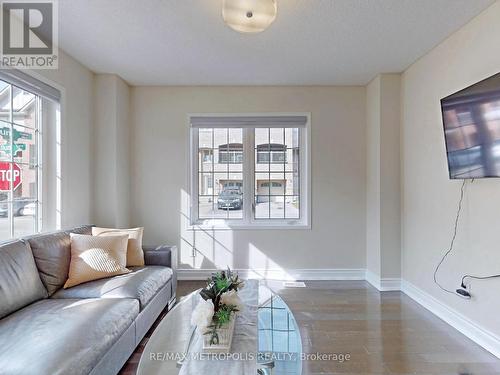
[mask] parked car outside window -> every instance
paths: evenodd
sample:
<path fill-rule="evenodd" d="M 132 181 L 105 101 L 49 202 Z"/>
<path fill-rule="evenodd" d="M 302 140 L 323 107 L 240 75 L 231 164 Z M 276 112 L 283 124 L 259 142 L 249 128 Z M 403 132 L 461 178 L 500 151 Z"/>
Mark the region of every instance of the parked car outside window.
<path fill-rule="evenodd" d="M 238 188 L 228 189 L 222 190 L 219 194 L 217 202 L 218 206 L 218 209 L 234 209 L 238 210 L 242 208 L 243 202 L 243 198 L 241 190 Z"/>

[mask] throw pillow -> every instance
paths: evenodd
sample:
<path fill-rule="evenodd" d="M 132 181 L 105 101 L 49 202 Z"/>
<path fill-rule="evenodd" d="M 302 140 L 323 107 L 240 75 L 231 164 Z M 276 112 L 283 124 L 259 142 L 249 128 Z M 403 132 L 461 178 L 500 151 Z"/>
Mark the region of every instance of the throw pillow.
<path fill-rule="evenodd" d="M 143 227 L 128 229 L 116 229 L 108 228 L 92 227 L 92 236 L 114 236 L 128 234 L 128 243 L 126 259 L 126 267 L 139 266 L 144 266 L 144 255 L 142 247 Z"/>
<path fill-rule="evenodd" d="M 117 236 L 97 237 L 70 233 L 71 245 L 71 256 L 68 279 L 64 285 L 65 289 L 90 281 L 128 273 L 131 271 L 121 265 L 126 256 L 128 237 L 127 235 Z"/>

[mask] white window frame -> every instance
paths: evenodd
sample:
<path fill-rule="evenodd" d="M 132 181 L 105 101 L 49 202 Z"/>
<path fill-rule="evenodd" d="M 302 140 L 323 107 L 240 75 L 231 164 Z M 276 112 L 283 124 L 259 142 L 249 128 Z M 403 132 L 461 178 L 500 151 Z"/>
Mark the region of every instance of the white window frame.
<path fill-rule="evenodd" d="M 247 229 L 251 230 L 260 229 L 311 229 L 311 114 L 307 112 L 289 112 L 285 113 L 191 113 L 187 115 L 187 123 L 189 134 L 189 168 L 188 183 L 190 195 L 189 210 L 190 216 L 188 230 L 216 230 Z M 255 219 L 255 177 L 254 126 L 243 126 L 243 153 L 244 157 L 243 168 L 243 219 L 219 219 L 199 220 L 198 215 L 199 179 L 198 162 L 198 131 L 190 125 L 193 117 L 221 118 L 228 117 L 294 117 L 299 116 L 307 118 L 305 126 L 300 129 L 299 145 L 300 149 L 300 188 L 299 192 L 300 202 L 299 208 L 300 212 L 300 219 Z M 207 124 L 207 128 L 212 127 Z"/>
<path fill-rule="evenodd" d="M 42 183 L 43 185 L 42 175 L 42 97 L 26 88 L 9 81 L 2 79 L 2 81 L 9 85 L 9 110 L 10 114 L 8 122 L 4 122 L 2 126 L 8 124 L 10 141 L 10 159 L 5 161 L 11 164 L 11 174 L 15 163 L 21 168 L 26 167 L 35 171 L 35 183 L 34 196 L 24 200 L 35 204 L 35 211 L 33 227 L 33 232 L 28 235 L 40 232 L 42 225 Z M 17 125 L 13 117 L 14 110 L 13 106 L 14 96 L 14 88 L 30 94 L 34 96 L 36 117 L 34 127 L 23 125 Z M 26 163 L 15 161 L 14 144 L 14 128 L 15 126 L 33 131 L 34 143 L 30 144 L 29 151 L 35 150 L 34 155 L 30 153 L 30 160 Z M 16 201 L 14 197 L 14 189 L 11 182 L 9 194 L 11 198 L 7 200 L 8 210 L 10 239 L 15 238 L 15 214 L 14 209 Z M 35 157 L 35 163 L 32 164 L 31 158 Z"/>
<path fill-rule="evenodd" d="M 18 88 L 36 95 L 39 102 L 37 117 L 38 124 L 36 133 L 37 147 L 37 188 L 35 226 L 33 234 L 48 230 L 61 229 L 61 179 L 61 149 L 62 139 L 61 119 L 64 105 L 65 91 L 63 87 L 34 71 L 22 71 L 14 69 L 0 71 L 0 79 Z M 13 234 L 11 224 L 11 240 Z"/>

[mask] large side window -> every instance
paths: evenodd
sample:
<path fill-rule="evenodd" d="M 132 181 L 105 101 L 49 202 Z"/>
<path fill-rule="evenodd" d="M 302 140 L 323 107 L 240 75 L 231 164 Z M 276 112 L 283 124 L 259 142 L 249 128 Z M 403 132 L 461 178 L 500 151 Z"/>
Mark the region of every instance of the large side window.
<path fill-rule="evenodd" d="M 42 204 L 44 193 L 42 174 L 43 165 L 42 160 L 42 142 L 44 131 L 42 124 L 47 116 L 49 107 L 56 113 L 56 107 L 48 105 L 49 101 L 58 105 L 59 95 L 58 91 L 21 72 L 11 70 L 0 72 L 0 241 L 29 235 L 41 231 L 43 218 L 42 211 Z M 50 175 L 52 171 L 48 167 L 44 174 Z"/>
<path fill-rule="evenodd" d="M 39 150 L 41 130 L 40 112 L 41 104 L 40 97 L 21 88 L 0 80 L 0 218 L 0 238 L 5 239 L 16 237 L 20 237 L 37 232 L 39 225 L 39 211 L 40 207 L 39 186 L 41 174 L 39 159 Z"/>
<path fill-rule="evenodd" d="M 192 151 L 191 164 L 191 224 L 213 226 L 223 225 L 256 227 L 277 226 L 308 226 L 308 197 L 307 136 L 308 116 L 266 117 L 208 117 L 198 116 L 191 119 L 191 147 Z"/>

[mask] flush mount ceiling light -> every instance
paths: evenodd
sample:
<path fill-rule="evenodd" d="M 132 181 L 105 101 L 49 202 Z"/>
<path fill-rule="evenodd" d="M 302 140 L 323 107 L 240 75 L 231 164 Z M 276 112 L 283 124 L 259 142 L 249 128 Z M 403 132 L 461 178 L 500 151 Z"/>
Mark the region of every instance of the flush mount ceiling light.
<path fill-rule="evenodd" d="M 237 31 L 243 33 L 256 33 L 264 31 L 276 19 L 277 7 L 276 0 L 223 0 L 222 15 L 225 22 L 228 26 Z"/>

